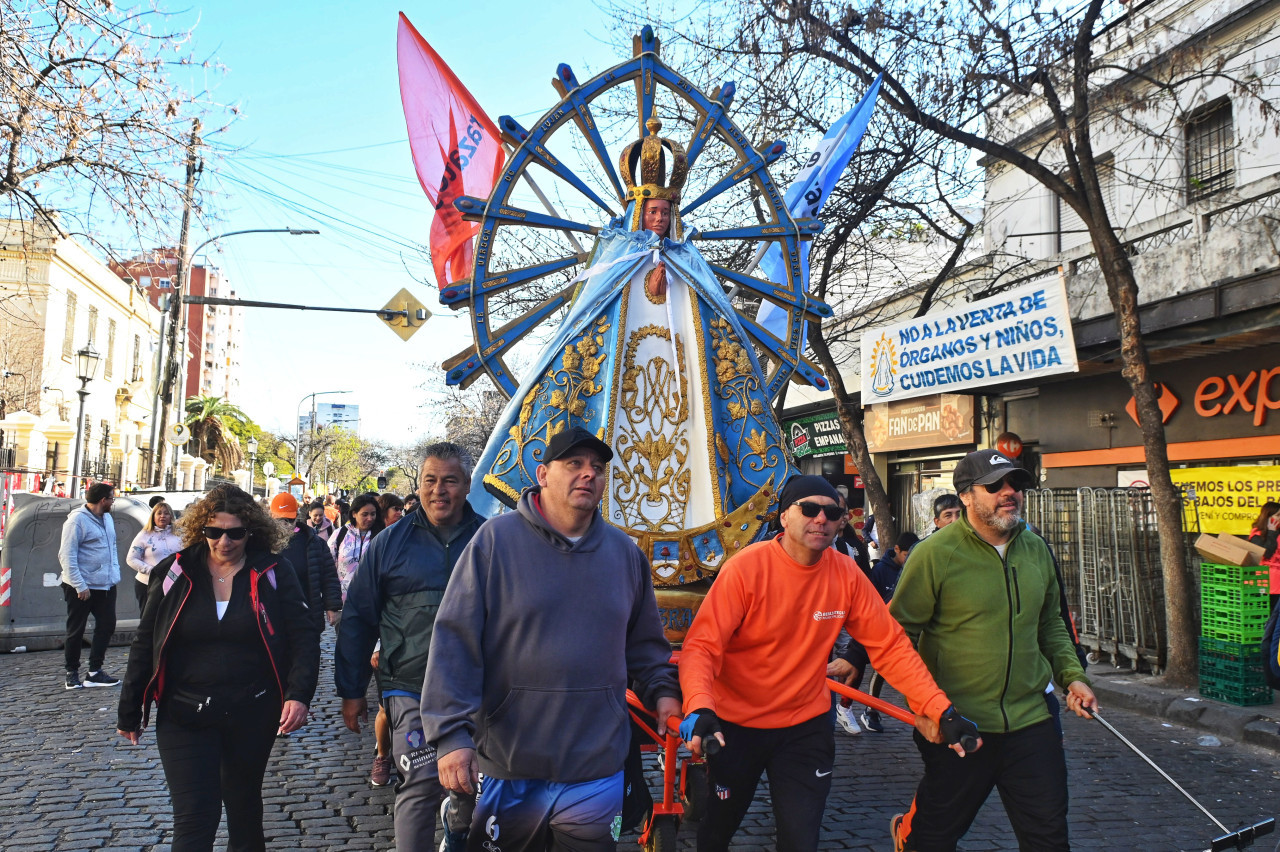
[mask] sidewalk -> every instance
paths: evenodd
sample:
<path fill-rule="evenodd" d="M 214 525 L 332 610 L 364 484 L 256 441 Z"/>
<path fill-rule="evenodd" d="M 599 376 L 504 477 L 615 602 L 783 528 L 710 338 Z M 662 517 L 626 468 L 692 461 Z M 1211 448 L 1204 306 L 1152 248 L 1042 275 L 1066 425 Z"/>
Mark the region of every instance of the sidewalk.
<path fill-rule="evenodd" d="M 1087 672 L 1104 714 L 1109 707 L 1124 709 L 1210 733 L 1225 741 L 1233 741 L 1261 747 L 1280 754 L 1280 704 L 1241 707 L 1200 696 L 1198 692 L 1176 689 L 1161 685 L 1158 678 L 1113 668 L 1105 663 L 1089 666 Z"/>

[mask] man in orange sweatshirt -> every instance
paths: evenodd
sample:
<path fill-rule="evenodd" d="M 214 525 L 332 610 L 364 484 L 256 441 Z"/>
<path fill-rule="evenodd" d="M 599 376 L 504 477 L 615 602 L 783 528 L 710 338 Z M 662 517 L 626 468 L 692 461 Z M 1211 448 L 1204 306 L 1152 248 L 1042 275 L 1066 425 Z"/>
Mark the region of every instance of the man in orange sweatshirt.
<path fill-rule="evenodd" d="M 777 833 L 776 849 L 786 852 L 815 849 L 832 775 L 835 750 L 830 696 L 825 678 L 828 655 L 842 627 L 865 646 L 876 669 L 905 696 L 916 715 L 917 729 L 932 742 L 947 742 L 963 757 L 962 739 L 978 736 L 977 727 L 956 713 L 872 585 L 852 559 L 829 547 L 843 518 L 835 489 L 820 476 L 797 476 L 788 481 L 778 501 L 782 534 L 772 540 L 754 544 L 725 562 L 684 641 L 679 668 L 686 718 L 680 733 L 696 754 L 707 744 L 711 794 L 698 833 L 698 852 L 727 850 L 765 771 L 769 774 Z"/>

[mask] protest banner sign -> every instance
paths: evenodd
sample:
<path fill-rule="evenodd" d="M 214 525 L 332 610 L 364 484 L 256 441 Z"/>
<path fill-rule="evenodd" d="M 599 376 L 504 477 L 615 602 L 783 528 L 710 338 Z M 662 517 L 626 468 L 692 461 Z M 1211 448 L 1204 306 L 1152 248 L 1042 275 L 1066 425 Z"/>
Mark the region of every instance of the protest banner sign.
<path fill-rule="evenodd" d="M 1079 371 L 1064 283 L 1060 280 L 1053 282 L 1042 281 L 935 314 L 863 332 L 861 352 L 862 405 L 1001 384 L 1067 372 Z"/>
<path fill-rule="evenodd" d="M 1170 470 L 1172 482 L 1185 490 L 1184 510 L 1190 522 L 1188 529 L 1194 530 L 1195 513 L 1199 515 L 1199 528 L 1201 532 L 1216 534 L 1225 533 L 1246 537 L 1266 501 L 1280 501 L 1280 466 L 1252 465 L 1241 466 L 1184 468 Z"/>

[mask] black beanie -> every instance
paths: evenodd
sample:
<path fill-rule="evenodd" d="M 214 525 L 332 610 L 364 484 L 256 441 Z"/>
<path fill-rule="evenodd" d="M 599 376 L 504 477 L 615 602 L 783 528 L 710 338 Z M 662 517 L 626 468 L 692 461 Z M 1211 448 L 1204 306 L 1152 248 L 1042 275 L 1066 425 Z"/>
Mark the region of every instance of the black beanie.
<path fill-rule="evenodd" d="M 826 496 L 839 503 L 840 495 L 836 490 L 824 477 L 816 475 L 802 475 L 793 477 L 787 481 L 781 492 L 779 500 L 779 514 L 783 513 L 794 503 L 805 498 L 815 496 Z"/>

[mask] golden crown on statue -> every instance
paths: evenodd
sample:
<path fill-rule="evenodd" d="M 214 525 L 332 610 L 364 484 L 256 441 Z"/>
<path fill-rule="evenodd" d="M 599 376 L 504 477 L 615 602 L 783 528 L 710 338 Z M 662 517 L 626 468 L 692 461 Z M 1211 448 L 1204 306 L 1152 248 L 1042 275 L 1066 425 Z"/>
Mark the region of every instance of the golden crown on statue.
<path fill-rule="evenodd" d="M 636 200 L 638 209 L 647 198 L 664 199 L 677 206 L 688 171 L 688 160 L 683 147 L 673 140 L 658 136 L 663 124 L 656 118 L 651 118 L 645 123 L 649 133 L 623 150 L 619 161 L 620 169 L 629 200 Z M 668 175 L 666 164 L 668 150 L 671 155 L 672 165 Z M 639 168 L 637 181 L 637 164 Z"/>

